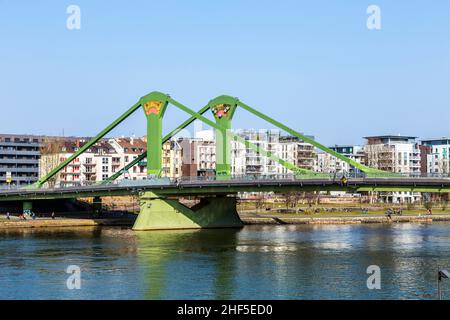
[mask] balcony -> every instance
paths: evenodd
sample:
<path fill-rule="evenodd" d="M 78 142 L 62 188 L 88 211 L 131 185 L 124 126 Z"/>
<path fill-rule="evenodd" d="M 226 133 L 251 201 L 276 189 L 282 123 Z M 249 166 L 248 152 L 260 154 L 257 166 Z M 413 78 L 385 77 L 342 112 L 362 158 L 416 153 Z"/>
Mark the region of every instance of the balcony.
<path fill-rule="evenodd" d="M 0 158 L 0 164 L 37 164 L 39 163 L 39 159 L 4 159 Z"/>
<path fill-rule="evenodd" d="M 36 142 L 8 142 L 0 141 L 0 146 L 4 146 L 21 147 L 31 147 L 38 148 L 42 145 L 40 143 Z"/>
<path fill-rule="evenodd" d="M 14 156 L 18 155 L 33 156 L 39 156 L 40 154 L 39 150 L 14 150 L 0 149 L 0 155 L 10 155 Z"/>

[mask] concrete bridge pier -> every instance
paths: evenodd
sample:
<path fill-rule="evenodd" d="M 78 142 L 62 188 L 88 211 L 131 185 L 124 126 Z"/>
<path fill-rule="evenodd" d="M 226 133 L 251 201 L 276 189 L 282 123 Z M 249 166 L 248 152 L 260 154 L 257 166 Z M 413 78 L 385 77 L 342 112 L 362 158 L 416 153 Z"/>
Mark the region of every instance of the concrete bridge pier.
<path fill-rule="evenodd" d="M 93 210 L 95 215 L 99 215 L 101 214 L 102 206 L 102 199 L 99 197 L 94 197 L 93 200 Z"/>
<path fill-rule="evenodd" d="M 223 196 L 209 196 L 200 199 L 199 203 L 189 207 L 179 202 L 177 197 L 172 198 L 164 196 L 160 196 L 152 192 L 143 192 L 140 197 L 140 211 L 132 230 L 153 230 L 176 229 L 224 228 L 239 228 L 243 226 L 236 209 L 236 198 Z"/>

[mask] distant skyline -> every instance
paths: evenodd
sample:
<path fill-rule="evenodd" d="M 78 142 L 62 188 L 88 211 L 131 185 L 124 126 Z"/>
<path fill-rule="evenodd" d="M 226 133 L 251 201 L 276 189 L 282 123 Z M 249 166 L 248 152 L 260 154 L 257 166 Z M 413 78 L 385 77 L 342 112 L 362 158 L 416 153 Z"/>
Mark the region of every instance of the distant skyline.
<path fill-rule="evenodd" d="M 0 95 L 1 133 L 61 135 L 64 130 L 65 136 L 94 136 L 149 91 L 161 91 L 196 110 L 216 96 L 226 94 L 239 97 L 242 101 L 299 131 L 312 136 L 325 145 L 362 144 L 365 136 L 393 134 L 411 135 L 426 139 L 450 136 L 447 126 L 450 115 L 450 2 L 446 0 L 351 1 L 237 1 L 107 1 L 45 1 L 33 2 L 0 0 Z M 109 135 L 145 135 L 145 118 L 143 112 L 138 112 Z M 233 123 L 234 128 L 273 128 L 240 109 Z M 370 30 L 366 27 L 367 7 L 373 4 L 381 8 L 382 30 Z M 81 30 L 68 30 L 66 26 L 68 5 L 78 5 L 81 10 Z M 164 121 L 164 132 L 168 132 L 188 117 L 171 105 Z"/>

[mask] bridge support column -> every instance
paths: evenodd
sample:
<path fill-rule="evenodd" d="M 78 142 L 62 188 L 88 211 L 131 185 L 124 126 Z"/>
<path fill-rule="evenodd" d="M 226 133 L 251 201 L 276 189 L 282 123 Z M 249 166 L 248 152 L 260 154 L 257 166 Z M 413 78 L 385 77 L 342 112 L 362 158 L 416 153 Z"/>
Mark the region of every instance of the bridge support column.
<path fill-rule="evenodd" d="M 167 100 L 167 96 L 156 92 L 153 92 L 148 95 L 141 98 L 141 105 L 142 105 L 147 118 L 147 175 L 160 176 L 162 167 L 162 120 L 168 103 Z"/>
<path fill-rule="evenodd" d="M 209 102 L 209 104 L 217 124 L 221 126 L 224 130 L 218 129 L 215 130 L 216 136 L 216 177 L 221 180 L 228 179 L 231 175 L 231 142 L 226 130 L 231 130 L 231 122 L 237 106 L 236 100 L 225 96 L 221 96 Z"/>
<path fill-rule="evenodd" d="M 99 215 L 101 214 L 102 206 L 102 199 L 99 197 L 94 197 L 93 202 L 93 206 L 94 214 Z"/>
<path fill-rule="evenodd" d="M 171 199 L 159 196 L 151 192 L 144 192 L 140 197 L 140 212 L 132 230 L 153 230 L 176 229 L 224 228 L 239 228 L 243 226 L 236 209 L 236 198 L 232 197 L 212 197 L 202 198 L 200 202 L 190 208 L 179 202 L 177 198 Z"/>

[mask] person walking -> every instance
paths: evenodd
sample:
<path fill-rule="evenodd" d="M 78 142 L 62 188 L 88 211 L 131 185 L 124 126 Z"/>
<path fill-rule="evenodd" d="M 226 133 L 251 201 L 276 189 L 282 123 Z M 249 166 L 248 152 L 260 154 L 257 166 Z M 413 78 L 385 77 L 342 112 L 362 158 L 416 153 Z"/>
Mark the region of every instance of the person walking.
<path fill-rule="evenodd" d="M 53 221 L 55 218 L 55 212 L 52 212 L 51 217 Z"/>
<path fill-rule="evenodd" d="M 6 215 L 7 220 L 10 220 L 10 214 L 8 211 Z"/>

